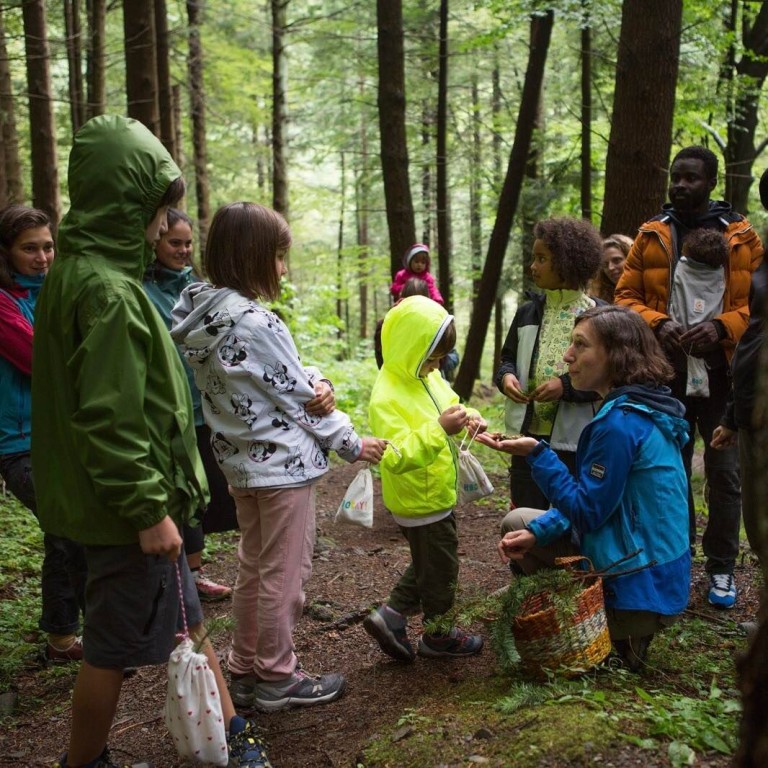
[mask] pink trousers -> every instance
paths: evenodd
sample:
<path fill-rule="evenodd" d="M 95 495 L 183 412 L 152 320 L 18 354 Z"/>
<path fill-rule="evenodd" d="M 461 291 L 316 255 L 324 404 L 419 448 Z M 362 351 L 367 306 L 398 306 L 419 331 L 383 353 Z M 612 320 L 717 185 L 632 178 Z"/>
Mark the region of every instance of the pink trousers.
<path fill-rule="evenodd" d="M 315 495 L 313 485 L 295 488 L 265 489 L 229 488 L 236 502 L 238 522 L 241 534 L 238 550 L 239 569 L 233 595 L 233 614 L 236 624 L 227 665 L 233 674 L 253 674 L 263 681 L 276 681 L 291 675 L 297 664 L 293 640 L 293 631 L 301 617 L 305 598 L 304 588 L 311 574 L 315 532 Z"/>

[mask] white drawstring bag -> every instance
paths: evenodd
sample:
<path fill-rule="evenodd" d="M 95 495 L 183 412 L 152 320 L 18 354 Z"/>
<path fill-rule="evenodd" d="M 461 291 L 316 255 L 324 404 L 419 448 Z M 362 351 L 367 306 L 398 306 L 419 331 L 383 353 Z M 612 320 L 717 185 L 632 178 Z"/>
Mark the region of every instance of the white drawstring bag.
<path fill-rule="evenodd" d="M 369 528 L 373 527 L 373 481 L 371 472 L 368 464 L 357 473 L 348 487 L 334 517 L 334 522 L 344 522 Z"/>
<path fill-rule="evenodd" d="M 462 505 L 480 499 L 493 493 L 494 488 L 477 458 L 472 455 L 469 450 L 475 436 L 471 436 L 465 449 L 466 434 L 459 447 L 459 482 L 458 503 Z"/>
<path fill-rule="evenodd" d="M 179 755 L 200 762 L 226 767 L 229 761 L 226 732 L 219 693 L 215 677 L 204 654 L 195 652 L 192 638 L 189 636 L 182 592 L 180 570 L 177 562 L 176 574 L 183 621 L 184 638 L 171 653 L 168 666 L 168 683 L 164 719 Z"/>

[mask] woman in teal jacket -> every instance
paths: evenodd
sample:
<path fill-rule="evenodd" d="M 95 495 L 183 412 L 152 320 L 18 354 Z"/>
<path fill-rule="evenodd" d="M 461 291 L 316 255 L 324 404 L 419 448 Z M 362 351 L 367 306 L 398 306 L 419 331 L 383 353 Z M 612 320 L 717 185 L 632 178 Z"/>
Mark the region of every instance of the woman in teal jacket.
<path fill-rule="evenodd" d="M 604 402 L 594 419 L 583 431 L 578 444 L 575 478 L 545 442 L 529 437 L 495 440 L 483 434 L 477 440 L 515 455 L 526 456 L 534 478 L 552 502 L 549 511 L 516 508 L 503 520 L 499 551 L 503 560 L 517 560 L 525 574 L 553 564 L 555 557 L 580 553 L 589 558 L 598 571 L 606 570 L 604 590 L 609 630 L 616 648 L 632 670 L 643 664 L 654 633 L 673 622 L 688 605 L 690 582 L 690 548 L 688 543 L 687 486 L 681 451 L 688 439 L 683 407 L 663 384 L 673 373 L 654 336 L 638 314 L 614 305 L 589 309 L 576 319 L 571 344 L 564 355 L 574 387 L 600 393 Z"/>
<path fill-rule="evenodd" d="M 180 354 L 186 372 L 193 404 L 195 429 L 198 447 L 205 470 L 212 498 L 199 525 L 183 525 L 184 548 L 201 600 L 214 601 L 225 599 L 231 595 L 231 588 L 206 578 L 202 571 L 202 554 L 205 544 L 204 533 L 238 529 L 234 501 L 228 492 L 228 484 L 217 464 L 210 446 L 210 431 L 203 419 L 201 397 L 194 380 L 194 374 Z M 183 212 L 171 207 L 167 215 L 168 229 L 155 246 L 155 261 L 148 267 L 143 280 L 144 289 L 170 330 L 172 309 L 177 302 L 183 289 L 189 285 L 200 281 L 192 266 L 192 220 Z"/>

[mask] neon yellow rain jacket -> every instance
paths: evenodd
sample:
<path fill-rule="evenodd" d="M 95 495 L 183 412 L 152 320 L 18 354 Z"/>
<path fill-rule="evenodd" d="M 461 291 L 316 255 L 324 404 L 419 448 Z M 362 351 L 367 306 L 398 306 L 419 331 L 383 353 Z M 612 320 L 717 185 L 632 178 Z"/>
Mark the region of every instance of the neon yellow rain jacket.
<path fill-rule="evenodd" d="M 457 498 L 457 448 L 452 437 L 448 436 L 438 422 L 439 415 L 450 406 L 459 403 L 459 397 L 436 369 L 423 379 L 418 374 L 421 365 L 430 355 L 444 329 L 453 319 L 442 306 L 422 295 L 403 299 L 386 314 L 382 329 L 382 348 L 384 363 L 374 384 L 369 405 L 369 420 L 372 434 L 390 441 L 393 447 L 388 448 L 380 465 L 384 504 L 396 516 L 418 518 L 454 508 Z"/>

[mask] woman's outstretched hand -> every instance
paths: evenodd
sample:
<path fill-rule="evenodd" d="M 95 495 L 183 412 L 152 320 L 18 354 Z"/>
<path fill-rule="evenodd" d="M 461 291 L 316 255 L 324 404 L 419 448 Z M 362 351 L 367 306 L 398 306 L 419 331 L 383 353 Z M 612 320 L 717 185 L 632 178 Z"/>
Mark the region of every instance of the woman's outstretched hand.
<path fill-rule="evenodd" d="M 496 450 L 519 456 L 527 456 L 533 449 L 538 444 L 538 440 L 532 437 L 518 436 L 511 438 L 499 433 L 494 433 L 484 432 L 476 436 L 476 442 L 480 443 Z"/>

